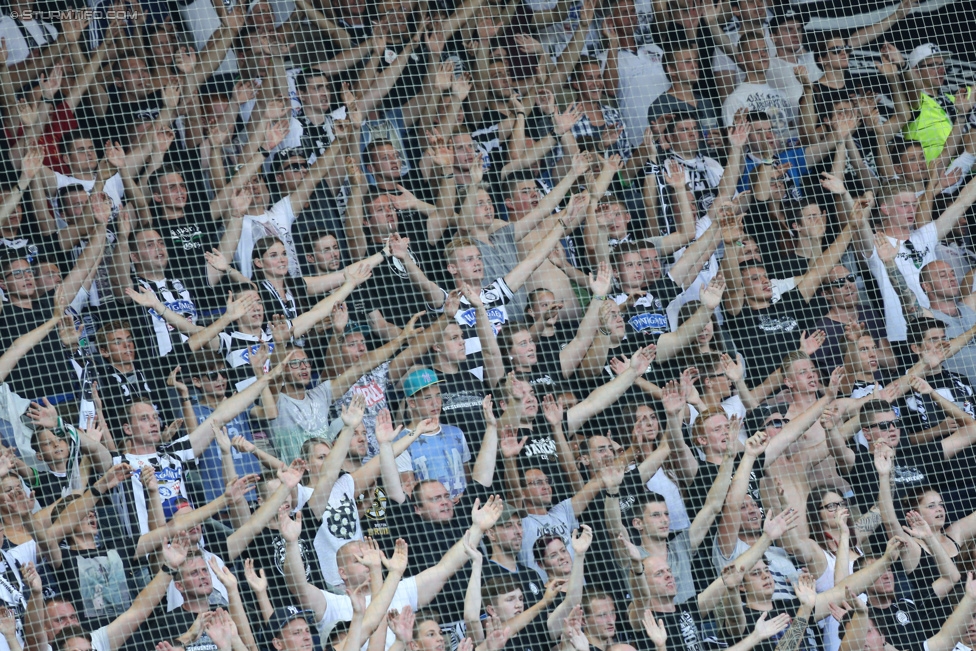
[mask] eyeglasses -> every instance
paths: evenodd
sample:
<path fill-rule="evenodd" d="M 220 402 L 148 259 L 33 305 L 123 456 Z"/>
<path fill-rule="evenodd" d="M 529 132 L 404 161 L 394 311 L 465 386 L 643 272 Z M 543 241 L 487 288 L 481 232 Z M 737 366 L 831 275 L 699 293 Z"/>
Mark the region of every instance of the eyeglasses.
<path fill-rule="evenodd" d="M 35 274 L 33 269 L 19 269 L 8 272 L 8 276 L 16 279 L 20 279 L 24 277 L 28 277 L 33 278 Z"/>
<path fill-rule="evenodd" d="M 220 377 L 224 377 L 222 371 L 216 370 L 212 371 L 209 371 L 204 374 L 209 380 L 213 381 Z"/>
<path fill-rule="evenodd" d="M 854 274 L 847 274 L 849 275 L 838 278 L 827 283 L 828 288 L 829 287 L 837 288 L 845 286 L 848 283 L 855 283 L 858 277 Z"/>
<path fill-rule="evenodd" d="M 306 163 L 292 163 L 284 167 L 284 170 L 289 171 L 304 171 L 310 169 Z"/>
<path fill-rule="evenodd" d="M 820 508 L 832 513 L 836 511 L 841 508 L 846 508 L 848 503 L 843 499 L 838 501 L 825 504 Z"/>
<path fill-rule="evenodd" d="M 870 426 L 881 431 L 890 431 L 894 430 L 899 429 L 899 419 L 895 418 L 897 419 L 892 420 L 884 421 L 876 423 Z"/>
<path fill-rule="evenodd" d="M 835 54 L 845 53 L 850 54 L 853 50 L 852 46 L 848 45 L 843 46 L 838 46 L 827 48 L 827 52 L 831 54 Z"/>
<path fill-rule="evenodd" d="M 310 363 L 308 359 L 298 359 L 294 360 L 290 360 L 288 363 L 288 367 L 293 369 L 297 369 L 303 366 L 310 367 Z"/>

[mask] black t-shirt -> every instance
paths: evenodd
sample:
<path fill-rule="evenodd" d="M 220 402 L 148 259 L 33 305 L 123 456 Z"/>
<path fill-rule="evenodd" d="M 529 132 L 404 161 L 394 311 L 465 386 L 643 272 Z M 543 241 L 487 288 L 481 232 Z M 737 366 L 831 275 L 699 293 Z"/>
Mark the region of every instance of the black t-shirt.
<path fill-rule="evenodd" d="M 61 497 L 63 488 L 68 484 L 69 479 L 67 473 L 56 473 L 46 469 L 38 469 L 36 477 L 37 484 L 33 487 L 35 497 L 42 508 L 48 507 Z"/>
<path fill-rule="evenodd" d="M 441 399 L 442 405 L 440 417 L 440 423 L 458 427 L 465 435 L 473 456 L 477 456 L 486 426 L 482 406 L 482 402 L 489 389 L 488 385 L 468 370 L 474 366 L 468 358 L 459 365 L 459 372 L 447 374 L 437 370 L 437 374 L 440 381 Z"/>
<path fill-rule="evenodd" d="M 936 441 L 918 445 L 909 445 L 903 441 L 896 449 L 891 478 L 894 503 L 898 504 L 901 498 L 915 488 L 926 485 L 940 486 L 950 463 L 946 461 L 941 442 Z M 851 444 L 855 454 L 855 460 L 852 470 L 846 477 L 854 492 L 854 501 L 864 512 L 877 502 L 879 482 L 878 474 L 874 464 L 873 454 L 855 442 Z"/>
<path fill-rule="evenodd" d="M 284 278 L 284 295 L 280 294 L 268 280 L 261 280 L 257 282 L 259 294 L 263 303 L 266 323 L 271 323 L 275 315 L 281 315 L 289 320 L 293 320 L 300 314 L 308 310 L 311 305 L 311 300 L 307 290 L 307 282 L 302 278 L 289 277 Z"/>
<path fill-rule="evenodd" d="M 73 392 L 78 379 L 70 363 L 70 350 L 62 345 L 56 328 L 23 356 L 10 373 L 6 380 L 12 390 L 24 398 L 34 399 Z M 33 299 L 31 309 L 22 308 L 10 303 L 4 304 L 0 321 L 0 346 L 4 350 L 8 349 L 15 339 L 42 325 L 51 318 L 53 311 L 53 292 Z"/>
<path fill-rule="evenodd" d="M 912 600 L 905 598 L 894 600 L 886 609 L 868 605 L 868 613 L 875 625 L 890 644 L 903 651 L 921 650 L 927 638 L 918 625 L 923 618 L 919 615 L 915 604 Z"/>
<path fill-rule="evenodd" d="M 813 297 L 808 305 L 797 288 L 783 294 L 780 300 L 763 309 L 754 309 L 745 303 L 740 314 L 728 320 L 728 330 L 738 350 L 744 357 L 748 370 L 747 382 L 751 387 L 760 384 L 781 365 L 783 358 L 799 348 L 801 333 L 823 316 L 828 308 L 822 297 Z"/>
<path fill-rule="evenodd" d="M 682 293 L 683 289 L 666 275 L 651 285 L 646 295 L 638 299 L 624 311 L 623 316 L 626 323 L 626 338 L 622 344 L 623 353 L 629 357 L 639 348 L 655 343 L 661 335 L 671 331 L 666 311 L 667 306 Z"/>
<path fill-rule="evenodd" d="M 701 615 L 698 608 L 697 599 L 691 599 L 686 602 L 676 606 L 675 612 L 654 612 L 655 619 L 662 620 L 667 630 L 667 640 L 666 647 L 667 651 L 703 651 L 722 647 L 714 637 L 706 636 L 701 629 Z M 640 651 L 656 651 L 656 647 L 641 626 L 635 633 L 635 647 Z"/>
<path fill-rule="evenodd" d="M 515 573 L 505 567 L 486 558 L 482 570 L 482 585 L 486 584 L 491 579 L 498 576 L 509 576 L 520 586 L 523 594 L 524 607 L 528 608 L 536 603 L 543 597 L 545 590 L 545 584 L 539 574 L 532 569 L 517 563 Z"/>
<path fill-rule="evenodd" d="M 754 629 L 757 622 L 763 614 L 767 613 L 767 619 L 772 619 L 782 614 L 787 614 L 791 619 L 795 618 L 799 605 L 798 601 L 787 601 L 773 600 L 771 611 L 762 611 L 753 609 L 747 606 L 743 607 L 745 619 L 745 634 L 751 633 Z M 798 648 L 799 651 L 817 651 L 822 648 L 820 641 L 819 628 L 811 621 Z M 783 631 L 756 645 L 753 651 L 774 651 L 779 641 L 786 632 Z M 739 639 L 728 640 L 729 646 L 734 645 Z"/>
<path fill-rule="evenodd" d="M 198 614 L 187 611 L 182 606 L 172 611 L 165 612 L 165 599 L 163 602 L 130 640 L 125 648 L 131 651 L 143 651 L 147 649 L 154 649 L 158 642 L 175 638 L 187 632 L 196 620 Z M 217 647 L 204 629 L 198 639 L 184 646 L 185 651 L 215 651 Z M 210 605 L 210 611 L 216 610 L 217 606 Z"/>
<path fill-rule="evenodd" d="M 588 585 L 603 589 L 613 594 L 619 610 L 623 612 L 626 608 L 626 602 L 630 600 L 627 578 L 619 568 L 614 553 L 614 541 L 605 523 L 605 507 L 606 493 L 602 491 L 590 503 L 578 518 L 580 523 L 589 525 L 593 531 L 593 541 L 587 555 L 585 578 Z M 639 468 L 633 467 L 626 472 L 620 487 L 619 496 L 621 518 L 624 523 L 629 523 L 635 515 L 634 505 L 638 497 L 647 493 L 646 487 L 641 478 Z"/>
<path fill-rule="evenodd" d="M 168 267 L 167 274 L 182 279 L 190 290 L 195 302 L 199 302 L 201 307 L 212 300 L 212 292 L 207 279 L 207 264 L 204 254 L 219 246 L 219 239 L 217 225 L 210 217 L 209 208 L 205 214 L 198 214 L 192 203 L 186 205 L 183 216 L 177 219 L 168 219 L 157 216 L 153 222 L 153 227 L 165 241 L 168 255 Z"/>
<path fill-rule="evenodd" d="M 899 403 L 903 432 L 916 433 L 936 426 L 947 417 L 946 413 L 932 397 L 915 391 L 909 391 Z M 967 377 L 944 369 L 939 373 L 925 378 L 933 389 L 945 395 L 952 395 L 951 399 L 972 416 L 976 415 L 976 392 Z"/>
<path fill-rule="evenodd" d="M 132 547 L 108 548 L 102 545 L 98 550 L 72 550 L 65 547 L 61 548 L 62 560 L 61 567 L 55 570 L 58 588 L 62 597 L 68 599 L 74 606 L 81 620 L 90 631 L 108 624 L 126 611 L 130 606 L 134 595 L 129 591 L 127 580 Z"/>
<path fill-rule="evenodd" d="M 476 482 L 469 482 L 465 491 L 455 506 L 453 518 L 446 522 L 430 522 L 416 515 L 413 504 L 409 499 L 400 504 L 388 504 L 387 516 L 392 536 L 403 538 L 408 544 L 410 551 L 406 575 L 413 576 L 437 564 L 462 536 L 471 524 L 471 511 L 476 498 L 484 505 L 492 490 Z M 470 573 L 469 567 L 464 567 L 451 577 L 430 605 L 442 614 L 441 624 L 461 620 L 463 616 L 463 600 Z"/>
<path fill-rule="evenodd" d="M 378 310 L 385 320 L 400 328 L 404 327 L 411 317 L 418 312 L 426 310 L 430 311 L 420 287 L 412 282 L 402 261 L 391 255 L 373 269 L 371 278 L 355 289 L 350 301 L 352 309 L 350 317 L 360 322 L 368 322 L 368 314 Z M 367 252 L 371 256 L 380 250 L 381 246 L 374 246 Z"/>
<path fill-rule="evenodd" d="M 275 608 L 292 604 L 293 597 L 288 589 L 284 573 L 285 542 L 278 531 L 265 527 L 251 542 L 241 555 L 243 559 L 251 558 L 254 562 L 255 572 L 259 567 L 264 569 L 268 582 L 268 596 Z M 316 587 L 325 588 L 317 555 L 311 542 L 303 535 L 298 541 L 307 581 Z"/>

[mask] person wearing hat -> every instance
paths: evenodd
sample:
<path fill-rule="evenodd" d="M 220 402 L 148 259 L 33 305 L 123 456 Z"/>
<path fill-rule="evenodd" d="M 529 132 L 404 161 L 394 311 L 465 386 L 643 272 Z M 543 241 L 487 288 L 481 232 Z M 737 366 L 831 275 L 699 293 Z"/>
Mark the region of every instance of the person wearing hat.
<path fill-rule="evenodd" d="M 467 485 L 466 468 L 472 457 L 465 433 L 457 427 L 440 423 L 441 403 L 439 379 L 436 373 L 428 368 L 419 368 L 406 375 L 402 384 L 407 410 L 405 433 L 420 432 L 420 436 L 407 450 L 415 481 L 438 481 L 449 490 L 452 499 L 456 499 L 464 492 Z M 483 484 L 490 485 L 490 479 Z M 480 433 L 470 432 L 476 436 Z"/>
<path fill-rule="evenodd" d="M 906 79 L 909 89 L 909 97 L 915 111 L 915 119 L 905 127 L 904 136 L 907 140 L 915 140 L 922 143 L 927 161 L 931 161 L 939 157 L 947 147 L 950 157 L 955 155 L 962 136 L 962 127 L 966 125 L 969 114 L 976 105 L 976 91 L 971 87 L 959 89 L 953 94 L 943 92 L 942 88 L 946 81 L 945 57 L 952 53 L 933 43 L 925 43 L 915 48 L 909 56 Z"/>
<path fill-rule="evenodd" d="M 265 626 L 265 638 L 268 642 L 265 647 L 277 651 L 298 651 L 304 649 L 312 648 L 315 638 L 312 632 L 312 628 L 315 624 L 314 611 L 301 609 L 290 605 L 285 607 L 276 608 Z"/>
<path fill-rule="evenodd" d="M 528 607 L 542 598 L 545 587 L 537 572 L 519 562 L 523 538 L 522 511 L 507 502 L 503 506 L 502 513 L 494 527 L 486 531 L 487 545 L 489 556 L 482 568 L 483 582 L 487 583 L 496 576 L 510 576 L 520 585 L 524 602 Z"/>

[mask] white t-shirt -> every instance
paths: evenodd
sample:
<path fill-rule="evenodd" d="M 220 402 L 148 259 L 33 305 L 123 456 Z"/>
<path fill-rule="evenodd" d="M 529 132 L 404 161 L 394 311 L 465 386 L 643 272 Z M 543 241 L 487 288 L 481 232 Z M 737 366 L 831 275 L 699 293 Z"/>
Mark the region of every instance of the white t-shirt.
<path fill-rule="evenodd" d="M 226 586 L 221 582 L 219 578 L 210 566 L 210 558 L 214 559 L 220 567 L 224 567 L 225 563 L 220 557 L 204 549 L 201 550 L 211 579 L 213 590 L 208 600 L 211 605 L 218 605 L 226 608 L 229 603 L 229 598 Z M 171 612 L 181 607 L 184 602 L 184 597 L 175 586 L 175 581 L 171 581 L 167 589 L 166 600 L 167 600 L 166 607 L 167 612 Z"/>
<path fill-rule="evenodd" d="M 331 586 L 343 585 L 343 581 L 339 578 L 336 556 L 340 547 L 353 540 L 362 540 L 363 535 L 356 502 L 355 483 L 352 474 L 346 473 L 337 479 L 330 494 L 328 504 L 322 516 L 320 525 L 314 539 L 314 546 L 321 568 L 324 580 Z"/>
<path fill-rule="evenodd" d="M 723 119 L 727 127 L 733 126 L 734 117 L 737 111 L 744 108 L 748 111 L 764 111 L 768 114 L 774 129 L 784 145 L 789 140 L 798 136 L 796 122 L 798 111 L 795 105 L 791 103 L 785 94 L 768 84 L 741 83 L 728 97 L 723 104 Z"/>
<path fill-rule="evenodd" d="M 271 422 L 271 427 L 273 442 L 282 462 L 289 463 L 298 457 L 303 442 L 310 438 L 324 435 L 330 425 L 330 408 L 334 400 L 329 380 L 312 389 L 307 391 L 304 399 L 296 400 L 281 392 L 277 399 L 278 417 Z"/>
<path fill-rule="evenodd" d="M 255 243 L 264 236 L 273 236 L 279 238 L 284 244 L 288 257 L 289 276 L 300 277 L 301 273 L 297 250 L 291 232 L 291 228 L 295 219 L 290 194 L 281 199 L 265 212 L 259 215 L 244 215 L 241 234 L 235 254 L 235 258 L 242 274 L 251 279 L 252 274 L 251 257 Z"/>
<path fill-rule="evenodd" d="M 320 637 L 325 640 L 338 621 L 351 621 L 353 614 L 351 602 L 348 596 L 342 595 L 336 595 L 322 590 L 327 606 L 322 618 L 316 624 Z M 408 605 L 416 612 L 418 608 L 418 595 L 416 577 L 412 577 L 401 580 L 398 585 L 390 605 L 389 610 L 395 609 L 402 612 L 403 608 Z M 389 649 L 396 641 L 394 634 L 387 628 L 385 648 Z M 367 607 L 371 601 L 371 595 L 367 595 L 365 599 Z M 368 642 L 361 648 L 366 651 Z"/>
<path fill-rule="evenodd" d="M 662 64 L 663 49 L 654 44 L 646 44 L 638 47 L 636 53 L 625 49 L 619 49 L 617 55 L 619 86 L 617 93 L 620 115 L 625 127 L 624 137 L 632 148 L 637 146 L 642 142 L 644 130 L 647 126 L 647 111 L 652 102 L 671 87 Z"/>
<path fill-rule="evenodd" d="M 735 60 L 720 47 L 716 46 L 712 56 L 712 67 L 715 72 L 737 72 L 737 82 L 744 81 L 745 73 L 738 65 Z M 741 23 L 738 18 L 734 18 L 721 28 L 733 46 L 737 48 L 742 34 Z M 764 22 L 762 26 L 765 41 L 767 46 L 768 55 L 771 59 L 775 54 L 775 44 L 772 39 L 768 23 Z"/>
<path fill-rule="evenodd" d="M 120 174 L 117 173 L 105 181 L 103 188 L 103 192 L 110 198 L 112 205 L 112 216 L 116 216 L 121 205 L 124 194 L 124 185 Z M 96 181 L 94 180 L 85 180 L 55 172 L 55 177 L 58 190 L 64 187 L 77 184 L 83 186 L 89 195 L 93 191 Z"/>
<path fill-rule="evenodd" d="M 888 236 L 889 243 L 897 247 L 895 265 L 903 277 L 908 288 L 914 293 L 922 307 L 928 308 L 930 304 L 926 295 L 920 286 L 920 269 L 936 259 L 936 247 L 938 243 L 938 236 L 936 224 L 932 222 L 911 233 L 909 240 L 900 241 Z M 889 341 L 905 341 L 907 337 L 907 325 L 898 295 L 892 285 L 884 264 L 874 249 L 867 263 L 881 291 Z"/>
<path fill-rule="evenodd" d="M 690 528 L 691 520 L 684 504 L 680 489 L 674 481 L 670 478 L 662 467 L 658 469 L 646 484 L 647 489 L 664 497 L 669 512 L 670 522 L 669 530 L 674 532 Z"/>
<path fill-rule="evenodd" d="M 157 478 L 158 490 L 165 510 L 169 511 L 167 503 L 174 503 L 179 498 L 188 498 L 185 484 L 184 463 L 193 461 L 195 456 L 188 436 L 183 436 L 166 444 L 162 444 L 151 454 L 141 454 L 125 453 L 113 458 L 113 464 L 127 463 L 137 472 L 129 481 L 122 484 L 118 488 L 129 492 L 132 496 L 137 515 L 140 534 L 149 533 L 148 516 L 146 508 L 146 497 L 140 475 L 143 468 L 152 468 Z"/>
<path fill-rule="evenodd" d="M 523 537 L 519 561 L 525 566 L 534 569 L 543 577 L 543 581 L 547 581 L 547 574 L 540 565 L 536 563 L 533 552 L 533 546 L 540 537 L 547 536 L 557 536 L 562 538 L 571 557 L 575 556 L 570 542 L 572 532 L 580 526 L 573 509 L 571 499 L 567 499 L 551 507 L 545 515 L 525 514 L 522 519 Z"/>
<path fill-rule="evenodd" d="M 6 66 L 13 66 L 27 59 L 33 50 L 39 50 L 41 46 L 47 45 L 55 42 L 58 37 L 58 30 L 49 23 L 31 20 L 19 21 L 9 16 L 0 16 L 0 37 L 5 40 L 7 51 Z"/>
<path fill-rule="evenodd" d="M 767 83 L 772 87 L 782 92 L 792 104 L 798 108 L 803 91 L 803 87 L 793 71 L 794 67 L 798 65 L 804 66 L 811 81 L 816 81 L 824 74 L 816 64 L 814 55 L 809 52 L 805 52 L 797 58 L 797 65 L 778 57 L 772 57 L 766 72 Z"/>

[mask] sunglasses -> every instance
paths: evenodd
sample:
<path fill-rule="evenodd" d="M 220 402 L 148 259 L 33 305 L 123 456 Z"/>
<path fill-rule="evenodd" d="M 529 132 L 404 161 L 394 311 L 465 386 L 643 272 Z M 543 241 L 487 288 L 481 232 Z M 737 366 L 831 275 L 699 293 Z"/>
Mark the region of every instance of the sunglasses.
<path fill-rule="evenodd" d="M 845 286 L 848 283 L 855 283 L 858 277 L 854 274 L 847 274 L 849 275 L 838 278 L 827 283 L 827 287 L 834 287 L 836 288 Z"/>
<path fill-rule="evenodd" d="M 765 428 L 780 428 L 780 429 L 790 422 L 790 419 L 782 418 L 775 418 L 765 423 Z"/>
<path fill-rule="evenodd" d="M 292 163 L 285 166 L 283 170 L 290 171 L 304 171 L 309 169 L 308 165 L 304 163 Z"/>
<path fill-rule="evenodd" d="M 897 419 L 892 420 L 884 421 L 873 424 L 872 427 L 881 431 L 890 431 L 899 429 L 899 419 L 895 418 Z"/>
<path fill-rule="evenodd" d="M 218 370 L 214 370 L 212 371 L 206 371 L 205 375 L 207 379 L 213 381 L 218 378 L 223 377 L 223 372 Z"/>

